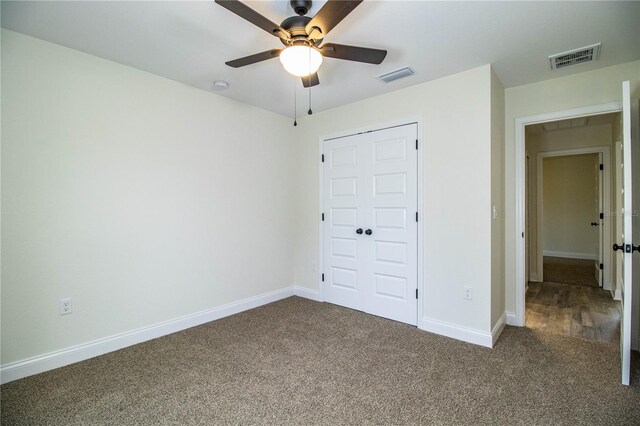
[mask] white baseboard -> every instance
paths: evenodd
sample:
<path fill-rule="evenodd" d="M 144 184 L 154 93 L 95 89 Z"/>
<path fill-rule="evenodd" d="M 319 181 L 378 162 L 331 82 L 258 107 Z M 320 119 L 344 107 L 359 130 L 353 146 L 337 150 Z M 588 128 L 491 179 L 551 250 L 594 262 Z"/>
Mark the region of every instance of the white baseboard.
<path fill-rule="evenodd" d="M 533 272 L 531 272 L 529 281 L 534 282 L 539 282 L 537 273 Z"/>
<path fill-rule="evenodd" d="M 321 299 L 319 290 L 315 290 L 304 287 L 297 286 L 293 286 L 293 291 L 294 295 L 304 298 L 319 302 L 322 301 Z"/>
<path fill-rule="evenodd" d="M 505 312 L 506 322 L 507 325 L 514 326 L 518 326 L 518 324 L 516 318 L 516 314 L 513 312 L 507 312 L 509 311 Z"/>
<path fill-rule="evenodd" d="M 492 333 L 464 327 L 458 325 L 437 320 L 430 318 L 424 318 L 419 324 L 419 328 L 426 331 L 474 344 L 491 348 L 493 344 Z"/>
<path fill-rule="evenodd" d="M 285 288 L 189 315 L 94 341 L 1 366 L 0 371 L 0 383 L 5 383 L 81 361 L 101 355 L 133 345 L 232 315 L 289 297 L 294 295 L 294 287 Z"/>
<path fill-rule="evenodd" d="M 504 328 L 506 324 L 506 313 L 503 313 L 493 328 L 491 332 L 492 339 L 492 343 L 491 347 L 493 347 L 497 341 Z"/>
<path fill-rule="evenodd" d="M 614 300 L 618 301 L 622 301 L 621 290 L 622 289 L 617 289 L 614 291 L 612 291 L 612 295 Z"/>
<path fill-rule="evenodd" d="M 558 251 L 551 251 L 545 250 L 543 252 L 543 256 L 558 257 L 576 259 L 592 260 L 596 260 L 597 256 L 595 254 L 587 253 L 568 252 Z"/>
<path fill-rule="evenodd" d="M 295 286 L 285 288 L 189 315 L 105 338 L 27 359 L 4 365 L 0 367 L 0 380 L 2 384 L 85 360 L 130 346 L 216 320 L 270 303 L 295 295 L 312 300 L 320 301 L 320 291 L 301 287 Z M 467 342 L 491 348 L 496 342 L 506 323 L 510 324 L 515 321 L 515 313 L 504 313 L 490 333 L 428 318 L 424 318 L 419 325 L 420 329 Z"/>

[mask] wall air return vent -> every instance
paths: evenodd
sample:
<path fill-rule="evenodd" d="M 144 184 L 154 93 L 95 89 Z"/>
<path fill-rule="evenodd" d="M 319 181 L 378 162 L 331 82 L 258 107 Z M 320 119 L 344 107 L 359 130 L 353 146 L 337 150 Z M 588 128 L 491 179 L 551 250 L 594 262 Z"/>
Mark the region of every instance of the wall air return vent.
<path fill-rule="evenodd" d="M 592 45 L 549 56 L 550 64 L 552 70 L 559 69 L 583 63 L 595 61 L 599 59 L 601 43 L 597 43 Z"/>
<path fill-rule="evenodd" d="M 405 68 L 398 69 L 378 76 L 379 79 L 384 82 L 387 83 L 403 78 L 413 75 L 414 71 L 408 67 L 403 67 Z"/>

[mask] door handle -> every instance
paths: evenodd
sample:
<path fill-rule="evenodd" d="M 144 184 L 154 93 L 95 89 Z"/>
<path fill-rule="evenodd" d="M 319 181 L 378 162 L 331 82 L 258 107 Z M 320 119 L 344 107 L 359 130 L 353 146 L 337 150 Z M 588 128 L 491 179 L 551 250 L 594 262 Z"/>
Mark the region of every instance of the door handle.
<path fill-rule="evenodd" d="M 365 232 L 366 235 L 372 235 L 372 231 L 371 229 L 367 229 Z"/>
<path fill-rule="evenodd" d="M 624 253 L 632 253 L 636 251 L 640 252 L 640 245 L 636 246 L 632 244 L 625 244 L 619 245 L 615 242 L 613 245 L 613 250 L 616 251 L 621 251 Z"/>
<path fill-rule="evenodd" d="M 361 234 L 363 233 L 363 229 L 362 228 L 358 228 L 356 231 L 356 233 L 360 235 Z"/>

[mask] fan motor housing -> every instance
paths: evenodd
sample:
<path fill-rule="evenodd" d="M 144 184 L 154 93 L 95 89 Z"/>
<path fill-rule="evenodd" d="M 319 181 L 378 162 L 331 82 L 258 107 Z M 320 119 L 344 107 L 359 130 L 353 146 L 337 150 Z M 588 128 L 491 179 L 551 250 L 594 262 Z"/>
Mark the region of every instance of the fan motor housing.
<path fill-rule="evenodd" d="M 292 40 L 307 40 L 308 43 L 314 45 L 320 42 L 322 39 L 311 40 L 307 39 L 306 26 L 311 21 L 311 17 L 299 15 L 287 18 L 283 20 L 280 26 L 291 34 L 291 40 L 281 40 L 283 44 L 288 46 Z"/>

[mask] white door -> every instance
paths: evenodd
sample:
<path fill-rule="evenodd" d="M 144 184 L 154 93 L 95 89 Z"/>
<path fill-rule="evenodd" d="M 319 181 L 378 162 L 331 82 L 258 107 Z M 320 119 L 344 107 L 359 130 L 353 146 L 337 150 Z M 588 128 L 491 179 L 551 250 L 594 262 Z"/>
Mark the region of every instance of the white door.
<path fill-rule="evenodd" d="M 621 135 L 620 139 L 614 143 L 615 185 L 614 200 L 616 213 L 613 217 L 614 221 L 613 242 L 618 242 L 623 234 L 623 218 L 620 214 L 623 210 L 623 174 L 622 167 L 623 149 Z M 623 285 L 623 263 L 624 253 L 619 251 L 614 253 L 616 273 L 615 275 L 616 279 L 615 283 L 616 299 L 620 298 Z"/>
<path fill-rule="evenodd" d="M 634 253 L 632 222 L 633 212 L 632 188 L 633 150 L 637 148 L 638 116 L 637 100 L 635 100 L 633 109 L 630 94 L 630 85 L 628 81 L 623 82 L 622 141 L 622 185 L 621 192 L 623 209 L 622 232 L 616 236 L 617 243 L 613 248 L 622 252 L 622 298 L 621 345 L 622 383 L 628 386 L 630 379 L 631 334 L 632 318 L 632 268 Z"/>
<path fill-rule="evenodd" d="M 366 199 L 364 168 L 366 160 L 361 143 L 361 135 L 348 137 L 324 142 L 323 185 L 323 203 L 324 211 L 323 236 L 324 260 L 323 265 L 324 280 L 323 293 L 326 301 L 358 310 L 364 310 L 364 299 L 361 294 L 366 264 L 364 240 L 355 230 L 364 226 Z"/>
<path fill-rule="evenodd" d="M 324 141 L 323 204 L 325 219 L 323 228 L 324 266 L 325 279 L 323 288 L 325 301 L 356 309 L 379 316 L 415 325 L 417 320 L 417 125 L 413 124 Z"/>

